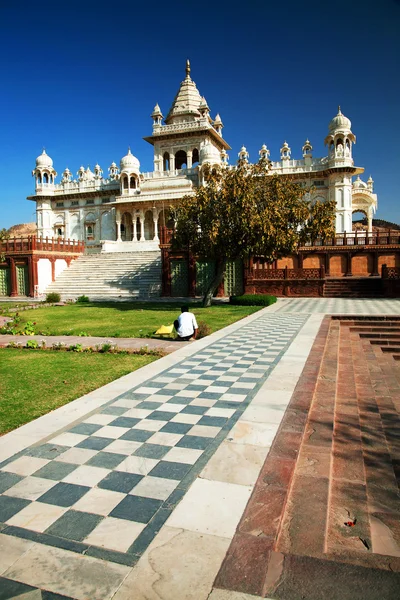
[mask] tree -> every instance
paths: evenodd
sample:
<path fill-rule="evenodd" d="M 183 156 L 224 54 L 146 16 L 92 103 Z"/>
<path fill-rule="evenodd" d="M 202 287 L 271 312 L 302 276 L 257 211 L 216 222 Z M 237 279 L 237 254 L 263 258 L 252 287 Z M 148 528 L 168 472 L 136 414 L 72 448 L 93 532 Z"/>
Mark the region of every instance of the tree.
<path fill-rule="evenodd" d="M 172 211 L 175 227 L 172 244 L 180 248 L 188 248 L 197 256 L 216 259 L 216 272 L 203 298 L 203 306 L 209 306 L 214 293 L 224 277 L 227 260 L 246 259 L 251 256 L 262 255 L 270 262 L 292 253 L 307 238 L 332 235 L 333 231 L 334 202 L 323 203 L 318 201 L 312 205 L 305 197 L 306 190 L 287 177 L 269 174 L 269 162 L 262 160 L 253 166 L 244 161 L 239 161 L 235 169 L 205 166 L 203 170 L 204 185 L 198 187 L 193 195 L 184 197 Z"/>

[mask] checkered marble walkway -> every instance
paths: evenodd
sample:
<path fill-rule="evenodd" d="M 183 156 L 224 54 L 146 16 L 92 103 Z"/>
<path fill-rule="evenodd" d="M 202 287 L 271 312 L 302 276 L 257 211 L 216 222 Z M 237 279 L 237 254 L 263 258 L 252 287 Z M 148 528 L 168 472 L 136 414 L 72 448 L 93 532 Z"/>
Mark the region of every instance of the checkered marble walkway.
<path fill-rule="evenodd" d="M 319 313 L 324 314 L 347 314 L 358 315 L 362 314 L 375 315 L 395 315 L 400 313 L 400 299 L 388 299 L 384 298 L 372 299 L 332 298 L 295 298 L 291 299 L 280 299 L 276 312 L 281 313 L 293 312 L 307 314 Z"/>
<path fill-rule="evenodd" d="M 0 463 L 0 530 L 2 534 L 109 561 L 121 565 L 131 566 L 136 563 L 250 402 L 308 318 L 305 314 L 264 314 L 136 387 L 132 388 L 66 429 Z M 38 590 L 15 591 L 18 583 L 8 578 L 0 578 L 0 599 L 17 597 L 23 593 L 42 593 L 31 598 L 68 598 Z"/>

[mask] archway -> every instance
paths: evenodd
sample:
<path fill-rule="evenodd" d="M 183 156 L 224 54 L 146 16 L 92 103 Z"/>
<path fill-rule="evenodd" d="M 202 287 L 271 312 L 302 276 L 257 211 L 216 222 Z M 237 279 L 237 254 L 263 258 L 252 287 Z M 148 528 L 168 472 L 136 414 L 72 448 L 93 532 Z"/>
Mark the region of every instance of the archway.
<path fill-rule="evenodd" d="M 149 210 L 145 212 L 144 225 L 144 236 L 145 240 L 153 240 L 154 236 L 154 225 L 153 212 Z"/>
<path fill-rule="evenodd" d="M 185 151 L 181 150 L 179 150 L 175 155 L 175 168 L 178 169 L 182 169 L 187 168 L 187 155 Z"/>
<path fill-rule="evenodd" d="M 165 152 L 163 156 L 163 170 L 165 171 L 169 171 L 169 167 L 170 161 L 169 153 L 167 152 Z"/>
<path fill-rule="evenodd" d="M 361 209 L 357 209 L 352 212 L 352 230 L 355 231 L 367 231 L 368 229 L 368 216 L 366 211 Z"/>
<path fill-rule="evenodd" d="M 192 167 L 194 167 L 198 165 L 199 161 L 199 152 L 197 148 L 196 147 L 193 151 L 192 156 Z"/>
<path fill-rule="evenodd" d="M 126 212 L 122 214 L 121 223 L 121 237 L 122 241 L 131 241 L 132 239 L 132 234 L 133 230 L 132 223 L 132 217 L 130 213 Z"/>

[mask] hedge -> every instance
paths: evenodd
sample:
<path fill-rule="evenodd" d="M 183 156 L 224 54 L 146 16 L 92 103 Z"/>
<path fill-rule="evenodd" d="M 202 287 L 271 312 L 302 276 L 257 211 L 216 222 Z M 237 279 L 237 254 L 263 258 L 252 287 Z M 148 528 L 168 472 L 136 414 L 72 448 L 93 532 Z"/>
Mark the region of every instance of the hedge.
<path fill-rule="evenodd" d="M 230 296 L 230 304 L 234 305 L 249 306 L 268 306 L 276 302 L 277 298 L 274 295 L 246 294 L 239 296 Z"/>

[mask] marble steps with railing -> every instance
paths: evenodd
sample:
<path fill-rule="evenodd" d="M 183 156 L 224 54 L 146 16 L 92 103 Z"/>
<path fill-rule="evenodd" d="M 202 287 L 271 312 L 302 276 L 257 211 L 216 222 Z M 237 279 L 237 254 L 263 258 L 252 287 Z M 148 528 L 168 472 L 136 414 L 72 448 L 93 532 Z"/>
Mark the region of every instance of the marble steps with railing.
<path fill-rule="evenodd" d="M 86 295 L 91 299 L 119 299 L 160 297 L 161 287 L 161 256 L 159 250 L 154 252 L 132 253 L 110 253 L 90 255 L 85 255 L 72 262 L 70 267 L 62 272 L 46 289 L 45 293 L 54 292 L 60 293 L 62 299 L 73 298 L 82 295 Z"/>

